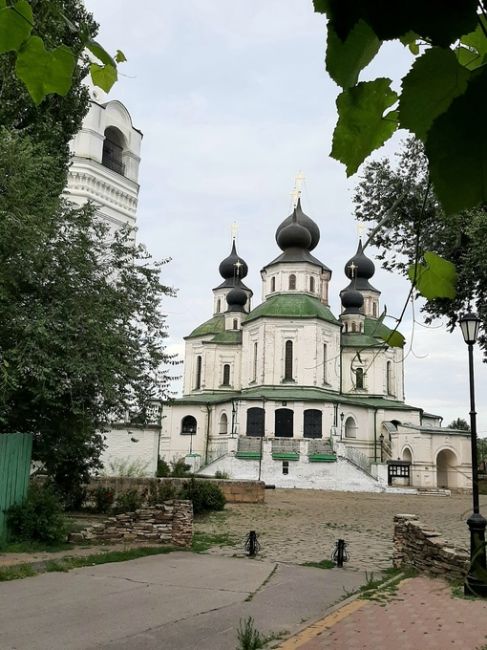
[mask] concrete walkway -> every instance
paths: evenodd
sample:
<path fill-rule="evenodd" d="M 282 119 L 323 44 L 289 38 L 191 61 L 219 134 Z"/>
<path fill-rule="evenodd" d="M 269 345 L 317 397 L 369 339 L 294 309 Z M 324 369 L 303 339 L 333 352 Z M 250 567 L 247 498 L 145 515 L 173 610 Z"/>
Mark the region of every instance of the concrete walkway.
<path fill-rule="evenodd" d="M 237 647 L 237 630 L 240 621 L 250 616 L 254 618 L 256 628 L 265 634 L 290 634 L 303 627 L 304 623 L 324 616 L 329 608 L 366 581 L 362 572 L 339 569 L 326 570 L 254 560 L 175 552 L 167 555 L 153 556 L 121 563 L 114 563 L 78 569 L 65 573 L 46 573 L 32 578 L 0 583 L 0 649 L 5 650 L 115 650 L 232 650 Z"/>
<path fill-rule="evenodd" d="M 282 650 L 388 650 L 399 647 L 403 650 L 444 650 L 448 648 L 466 650 L 479 650 L 487 648 L 487 602 L 453 597 L 451 587 L 443 581 L 422 577 L 403 580 L 396 592 L 375 601 L 356 599 L 344 605 L 292 638 L 278 646 Z"/>

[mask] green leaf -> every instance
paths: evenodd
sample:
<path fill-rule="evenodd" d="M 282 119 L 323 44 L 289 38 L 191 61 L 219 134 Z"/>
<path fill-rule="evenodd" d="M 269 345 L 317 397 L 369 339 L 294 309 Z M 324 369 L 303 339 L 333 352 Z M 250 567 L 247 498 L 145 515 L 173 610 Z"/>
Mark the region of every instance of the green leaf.
<path fill-rule="evenodd" d="M 115 55 L 115 61 L 118 63 L 122 63 L 127 61 L 127 60 L 124 54 L 121 50 L 117 50 L 116 54 Z"/>
<path fill-rule="evenodd" d="M 454 299 L 456 295 L 457 272 L 454 264 L 433 252 L 426 252 L 423 257 L 425 262 L 411 265 L 408 270 L 408 276 L 415 285 L 420 294 L 429 300 L 440 298 L 445 298 Z"/>
<path fill-rule="evenodd" d="M 34 102 L 38 104 L 51 92 L 65 97 L 71 87 L 75 62 L 75 57 L 70 49 L 62 45 L 50 51 L 46 51 L 42 39 L 33 35 L 22 47 L 18 53 L 16 64 L 16 74 L 24 83 Z"/>
<path fill-rule="evenodd" d="M 378 335 L 391 347 L 403 347 L 405 343 L 405 338 L 403 334 L 396 330 L 394 330 L 382 335 Z"/>
<path fill-rule="evenodd" d="M 409 130 L 424 141 L 431 125 L 437 116 L 445 112 L 455 97 L 463 94 L 466 90 L 470 73 L 458 63 L 455 55 L 451 50 L 434 47 L 429 49 L 419 58 L 415 61 L 410 71 L 403 79 L 399 108 L 400 126 Z"/>
<path fill-rule="evenodd" d="M 477 51 L 460 45 L 453 50 L 456 57 L 460 65 L 470 70 L 474 70 L 483 64 L 483 58 Z"/>
<path fill-rule="evenodd" d="M 484 16 L 479 15 L 477 20 L 481 21 L 482 25 L 479 24 L 474 31 L 461 37 L 461 43 L 476 50 L 481 56 L 485 57 L 487 54 L 487 39 L 484 30 L 487 30 L 487 21 Z"/>
<path fill-rule="evenodd" d="M 116 67 L 115 61 L 107 51 L 97 42 L 91 39 L 86 42 L 85 47 L 96 57 L 100 60 L 103 64 L 113 66 L 111 67 Z"/>
<path fill-rule="evenodd" d="M 343 88 L 347 88 L 356 84 L 361 70 L 367 66 L 379 50 L 381 43 L 367 24 L 360 20 L 354 27 L 346 39 L 342 41 L 336 34 L 331 24 L 328 25 L 328 32 L 326 62 L 326 67 L 332 79 Z"/>
<path fill-rule="evenodd" d="M 397 122 L 394 113 L 384 116 L 384 111 L 397 101 L 397 95 L 390 87 L 391 79 L 380 78 L 373 81 L 361 82 L 354 87 L 345 90 L 337 97 L 337 106 L 339 118 L 334 132 L 331 156 L 345 164 L 347 168 L 348 177 L 356 172 L 359 166 L 370 153 L 382 145 L 397 130 Z"/>
<path fill-rule="evenodd" d="M 437 196 L 446 213 L 450 214 L 470 208 L 487 201 L 487 167 L 486 163 L 487 141 L 487 130 L 485 126 L 485 118 L 487 87 L 487 70 L 485 66 L 472 74 L 465 93 L 454 100 L 446 112 L 436 118 L 428 133 L 425 148 L 429 163 L 430 176 Z"/>
<path fill-rule="evenodd" d="M 93 63 L 89 65 L 92 80 L 95 85 L 103 89 L 105 92 L 109 92 L 113 85 L 116 81 L 118 76 L 116 67 L 108 64 L 103 66 Z"/>
<path fill-rule="evenodd" d="M 11 51 L 17 51 L 23 42 L 28 39 L 32 30 L 33 17 L 31 5 L 25 0 L 20 0 L 12 7 L 8 7 L 4 4 L 0 6 L 0 53 Z"/>

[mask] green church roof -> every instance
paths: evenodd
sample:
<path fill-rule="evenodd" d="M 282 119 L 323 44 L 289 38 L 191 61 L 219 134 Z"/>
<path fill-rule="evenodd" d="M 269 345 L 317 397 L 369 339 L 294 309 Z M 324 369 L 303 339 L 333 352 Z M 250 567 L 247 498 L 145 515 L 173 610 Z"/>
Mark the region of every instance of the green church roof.
<path fill-rule="evenodd" d="M 224 323 L 225 324 L 224 318 L 224 314 L 220 313 L 212 317 L 211 319 L 200 325 L 189 334 L 186 338 L 192 338 L 219 334 L 225 331 Z"/>
<path fill-rule="evenodd" d="M 359 347 L 363 348 L 370 347 L 376 347 L 385 344 L 385 340 L 393 331 L 377 319 L 369 318 L 365 318 L 363 333 L 343 333 L 342 340 L 343 347 Z"/>
<path fill-rule="evenodd" d="M 334 316 L 328 307 L 315 298 L 309 295 L 300 293 L 285 293 L 274 295 L 251 311 L 245 320 L 245 323 L 262 317 L 275 318 L 317 318 L 338 325 L 339 321 Z"/>

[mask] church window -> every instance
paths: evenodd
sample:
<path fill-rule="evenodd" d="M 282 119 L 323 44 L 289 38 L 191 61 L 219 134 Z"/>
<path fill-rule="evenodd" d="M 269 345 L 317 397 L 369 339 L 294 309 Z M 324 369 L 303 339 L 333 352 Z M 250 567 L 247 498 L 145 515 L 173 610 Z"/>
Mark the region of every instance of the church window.
<path fill-rule="evenodd" d="M 345 333 L 348 333 L 348 323 L 345 323 Z"/>
<path fill-rule="evenodd" d="M 226 413 L 222 413 L 220 418 L 219 433 L 219 434 L 224 435 L 228 433 L 228 419 Z"/>
<path fill-rule="evenodd" d="M 289 473 L 289 461 L 282 461 L 282 474 L 284 475 L 288 475 Z"/>
<path fill-rule="evenodd" d="M 223 369 L 223 378 L 222 385 L 227 386 L 231 385 L 230 384 L 230 365 L 228 364 L 224 364 Z"/>
<path fill-rule="evenodd" d="M 315 281 L 314 277 L 311 276 L 309 279 L 309 289 L 311 293 L 314 293 L 315 291 Z"/>
<path fill-rule="evenodd" d="M 281 408 L 275 410 L 275 437 L 293 437 L 293 416 L 294 414 L 292 410 L 287 408 Z"/>
<path fill-rule="evenodd" d="M 200 389 L 201 387 L 201 376 L 202 362 L 202 358 L 201 356 L 197 356 L 196 361 L 196 370 L 195 385 L 195 389 Z"/>
<path fill-rule="evenodd" d="M 348 417 L 345 423 L 345 438 L 356 438 L 357 436 L 357 427 L 354 418 L 350 416 L 351 417 Z"/>
<path fill-rule="evenodd" d="M 387 394 L 392 395 L 393 393 L 393 389 L 392 368 L 392 362 L 388 360 L 386 368 L 386 378 L 387 390 Z"/>
<path fill-rule="evenodd" d="M 286 380 L 293 380 L 293 342 L 289 340 L 285 344 L 285 356 L 284 379 Z"/>
<path fill-rule="evenodd" d="M 236 330 L 238 329 L 238 321 L 237 319 L 233 319 L 233 329 Z"/>
<path fill-rule="evenodd" d="M 356 323 L 354 322 L 352 322 L 352 332 L 356 332 Z"/>
<path fill-rule="evenodd" d="M 356 389 L 364 389 L 364 372 L 363 368 L 357 368 L 355 371 L 356 385 Z"/>
<path fill-rule="evenodd" d="M 271 278 L 271 292 L 275 292 L 276 288 L 276 280 L 275 276 Z"/>
<path fill-rule="evenodd" d="M 375 302 L 374 301 L 372 305 L 373 317 L 376 318 L 377 316 L 377 303 Z"/>
<path fill-rule="evenodd" d="M 252 407 L 247 410 L 247 416 L 246 435 L 253 437 L 264 437 L 265 421 L 265 409 L 258 407 Z"/>
<path fill-rule="evenodd" d="M 296 288 L 296 276 L 293 274 L 292 273 L 289 277 L 289 290 L 295 290 Z"/>
<path fill-rule="evenodd" d="M 253 369 L 253 381 L 257 381 L 257 372 L 258 352 L 258 344 L 256 341 L 254 344 L 254 348 Z"/>
<path fill-rule="evenodd" d="M 323 383 L 326 384 L 327 382 L 327 345 L 323 343 Z"/>
<path fill-rule="evenodd" d="M 103 144 L 102 159 L 102 165 L 121 175 L 124 175 L 123 153 L 124 145 L 124 136 L 116 127 L 108 127 L 105 131 L 104 135 L 105 137 Z"/>
<path fill-rule="evenodd" d="M 322 438 L 322 411 L 317 409 L 307 409 L 304 411 L 303 434 L 305 438 Z"/>
<path fill-rule="evenodd" d="M 197 428 L 197 423 L 196 418 L 190 415 L 186 415 L 188 416 L 183 417 L 181 427 L 181 434 L 192 435 L 196 434 Z"/>
<path fill-rule="evenodd" d="M 221 312 L 221 299 L 218 299 L 217 302 L 216 312 L 219 313 Z"/>

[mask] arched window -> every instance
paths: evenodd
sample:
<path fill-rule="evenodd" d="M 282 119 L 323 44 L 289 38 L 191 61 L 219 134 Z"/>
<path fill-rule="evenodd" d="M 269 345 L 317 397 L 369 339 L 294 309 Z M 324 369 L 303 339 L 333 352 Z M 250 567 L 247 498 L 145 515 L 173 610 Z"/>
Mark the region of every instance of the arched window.
<path fill-rule="evenodd" d="M 237 319 L 233 319 L 233 328 L 234 330 L 238 330 L 238 321 Z"/>
<path fill-rule="evenodd" d="M 345 423 L 345 437 L 348 438 L 356 438 L 357 431 L 357 427 L 354 418 L 350 416 L 351 417 L 348 417 Z"/>
<path fill-rule="evenodd" d="M 257 372 L 258 352 L 258 344 L 256 341 L 254 344 L 254 348 L 253 369 L 253 381 L 257 381 Z"/>
<path fill-rule="evenodd" d="M 376 318 L 377 316 L 377 303 L 375 302 L 373 302 L 372 307 L 373 317 Z"/>
<path fill-rule="evenodd" d="M 387 394 L 392 395 L 393 393 L 393 388 L 392 367 L 392 362 L 388 360 L 386 368 L 386 378 Z"/>
<path fill-rule="evenodd" d="M 124 136 L 119 129 L 112 127 L 108 127 L 105 131 L 104 135 L 105 137 L 103 144 L 102 159 L 102 165 L 122 175 L 124 174 L 123 154 L 124 146 Z"/>
<path fill-rule="evenodd" d="M 356 332 L 356 323 L 354 322 L 353 321 L 351 325 L 352 329 L 352 332 Z"/>
<path fill-rule="evenodd" d="M 222 385 L 227 386 L 231 385 L 230 384 L 230 365 L 228 364 L 224 364 L 223 367 L 223 378 Z"/>
<path fill-rule="evenodd" d="M 356 385 L 356 389 L 364 389 L 364 372 L 363 368 L 357 368 L 355 371 Z"/>
<path fill-rule="evenodd" d="M 220 419 L 219 430 L 219 434 L 223 435 L 228 433 L 228 419 L 226 414 L 222 412 Z"/>
<path fill-rule="evenodd" d="M 322 438 L 322 411 L 315 409 L 308 409 L 304 411 L 303 434 L 305 438 Z"/>
<path fill-rule="evenodd" d="M 309 279 L 309 289 L 311 293 L 314 293 L 315 291 L 315 280 L 313 276 L 312 275 Z"/>
<path fill-rule="evenodd" d="M 196 368 L 195 385 L 195 389 L 200 389 L 201 387 L 201 376 L 202 362 L 202 358 L 201 356 L 197 356 L 196 361 Z"/>
<path fill-rule="evenodd" d="M 276 284 L 276 280 L 275 276 L 271 278 L 271 292 L 275 292 Z"/>
<path fill-rule="evenodd" d="M 284 380 L 293 380 L 293 342 L 289 340 L 285 344 L 285 357 Z"/>
<path fill-rule="evenodd" d="M 187 434 L 192 435 L 196 434 L 197 428 L 197 423 L 196 418 L 190 415 L 186 415 L 188 416 L 183 417 L 181 425 L 181 434 Z"/>
<path fill-rule="evenodd" d="M 263 437 L 265 428 L 265 409 L 257 407 L 252 407 L 247 410 L 247 414 L 246 435 L 254 437 Z"/>
<path fill-rule="evenodd" d="M 327 382 L 327 346 L 325 343 L 323 346 L 323 383 L 326 384 Z"/>
<path fill-rule="evenodd" d="M 286 408 L 280 408 L 275 411 L 275 437 L 293 437 L 293 410 Z"/>
<path fill-rule="evenodd" d="M 289 290 L 295 290 L 296 288 L 296 276 L 293 274 L 292 273 L 289 277 Z"/>
<path fill-rule="evenodd" d="M 221 312 L 221 299 L 218 299 L 217 301 L 216 312 L 219 313 Z"/>
<path fill-rule="evenodd" d="M 348 333 L 348 324 L 346 321 L 345 326 L 345 333 Z"/>

